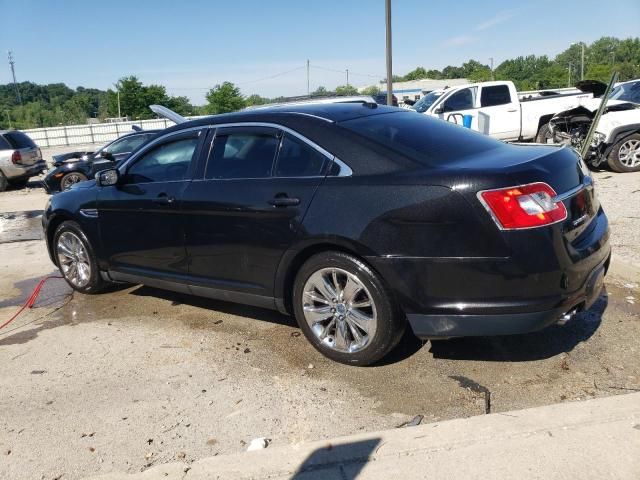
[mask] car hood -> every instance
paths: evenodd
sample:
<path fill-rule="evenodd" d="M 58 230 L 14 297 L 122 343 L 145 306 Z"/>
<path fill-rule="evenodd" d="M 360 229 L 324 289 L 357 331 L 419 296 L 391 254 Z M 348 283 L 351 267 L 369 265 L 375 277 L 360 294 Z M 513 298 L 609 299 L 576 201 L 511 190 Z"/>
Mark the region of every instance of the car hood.
<path fill-rule="evenodd" d="M 57 155 L 52 156 L 53 163 L 55 166 L 59 166 L 66 162 L 70 162 L 84 160 L 90 160 L 92 157 L 94 152 L 90 151 L 76 151 L 63 154 Z"/>

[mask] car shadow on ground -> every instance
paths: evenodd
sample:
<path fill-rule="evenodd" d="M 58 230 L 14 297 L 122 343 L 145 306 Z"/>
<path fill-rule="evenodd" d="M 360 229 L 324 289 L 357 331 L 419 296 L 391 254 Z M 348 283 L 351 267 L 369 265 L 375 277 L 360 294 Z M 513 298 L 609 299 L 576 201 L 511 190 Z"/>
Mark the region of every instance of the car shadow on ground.
<path fill-rule="evenodd" d="M 430 342 L 429 352 L 437 359 L 512 362 L 543 360 L 573 350 L 578 344 L 587 340 L 596 332 L 602 321 L 602 317 L 609 303 L 605 289 L 603 294 L 589 310 L 581 312 L 564 325 L 556 324 L 537 332 L 519 335 L 488 337 L 470 337 Z M 128 293 L 137 296 L 148 296 L 171 301 L 173 305 L 183 304 L 221 313 L 238 316 L 290 327 L 298 328 L 295 318 L 272 310 L 168 291 L 146 286 L 140 286 Z M 374 366 L 383 366 L 401 362 L 411 357 L 423 348 L 427 342 L 416 338 L 408 326 L 398 346 Z M 132 285 L 115 285 L 109 289 L 114 291 L 128 288 Z"/>
<path fill-rule="evenodd" d="M 346 480 L 354 480 L 358 477 L 368 462 L 372 459 L 382 443 L 382 438 L 373 438 L 337 445 L 327 444 L 326 447 L 318 448 L 309 455 L 292 476 L 292 480 L 328 478 L 338 478 Z"/>
<path fill-rule="evenodd" d="M 589 339 L 598 329 L 602 321 L 602 317 L 608 305 L 608 298 L 604 289 L 602 294 L 590 309 L 579 313 L 564 325 L 556 324 L 539 331 L 520 335 L 488 337 L 470 337 L 431 342 L 430 350 L 434 358 L 457 360 L 492 361 L 501 362 L 516 362 L 542 360 L 573 350 L 577 345 Z"/>
<path fill-rule="evenodd" d="M 140 286 L 128 293 L 138 296 L 149 296 L 171 301 L 173 305 L 183 304 L 221 313 L 239 316 L 286 326 L 297 327 L 297 323 L 294 317 L 282 314 L 278 311 L 218 300 L 186 294 L 168 291 L 146 286 Z M 128 288 L 132 285 L 117 285 L 109 288 L 116 289 L 123 289 Z"/>

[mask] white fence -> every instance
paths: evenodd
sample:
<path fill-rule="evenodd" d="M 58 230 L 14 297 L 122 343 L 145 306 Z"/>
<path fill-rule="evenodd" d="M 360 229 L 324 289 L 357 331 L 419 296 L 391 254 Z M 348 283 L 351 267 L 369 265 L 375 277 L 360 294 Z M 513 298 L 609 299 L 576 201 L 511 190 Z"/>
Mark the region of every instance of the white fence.
<path fill-rule="evenodd" d="M 133 132 L 132 126 L 138 126 L 145 130 L 156 129 L 163 129 L 174 125 L 174 122 L 166 119 L 152 119 L 148 120 L 130 121 L 124 122 L 66 126 L 42 128 L 23 130 L 39 147 L 45 147 L 71 145 L 86 144 L 103 144 L 113 140 L 124 134 Z M 188 117 L 191 118 L 200 118 L 198 117 Z"/>

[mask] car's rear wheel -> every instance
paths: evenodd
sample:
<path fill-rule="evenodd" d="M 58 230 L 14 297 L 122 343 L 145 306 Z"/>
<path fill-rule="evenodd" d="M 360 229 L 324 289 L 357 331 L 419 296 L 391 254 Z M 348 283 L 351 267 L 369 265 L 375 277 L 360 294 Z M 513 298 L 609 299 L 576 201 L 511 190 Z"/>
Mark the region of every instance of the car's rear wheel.
<path fill-rule="evenodd" d="M 294 284 L 293 303 L 296 318 L 307 339 L 322 353 L 333 360 L 346 364 L 362 366 L 371 364 L 383 358 L 399 341 L 404 331 L 406 322 L 399 311 L 391 294 L 380 277 L 359 259 L 341 252 L 323 252 L 308 259 L 298 273 Z"/>
<path fill-rule="evenodd" d="M 8 181 L 5 175 L 0 171 L 0 192 L 2 192 L 6 190 L 8 186 Z"/>
<path fill-rule="evenodd" d="M 65 190 L 69 188 L 73 185 L 82 181 L 86 181 L 87 177 L 83 174 L 79 172 L 70 172 L 63 177 L 60 182 L 60 186 L 61 190 Z"/>
<path fill-rule="evenodd" d="M 58 226 L 54 234 L 53 245 L 56 262 L 64 278 L 73 289 L 83 293 L 95 293 L 103 289 L 107 283 L 101 278 L 95 254 L 86 236 L 78 224 L 72 221 L 65 221 Z"/>
<path fill-rule="evenodd" d="M 614 144 L 608 157 L 608 163 L 611 169 L 618 173 L 640 171 L 640 134 L 636 133 L 626 137 Z"/>
<path fill-rule="evenodd" d="M 21 178 L 23 179 L 16 180 L 12 180 L 9 182 L 12 187 L 19 188 L 24 188 L 28 184 L 29 180 L 28 178 Z"/>

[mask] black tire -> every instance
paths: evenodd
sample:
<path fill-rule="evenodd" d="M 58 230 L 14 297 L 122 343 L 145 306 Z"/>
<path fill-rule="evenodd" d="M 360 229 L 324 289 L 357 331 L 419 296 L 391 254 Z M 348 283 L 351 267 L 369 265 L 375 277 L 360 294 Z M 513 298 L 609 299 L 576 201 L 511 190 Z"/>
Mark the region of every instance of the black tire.
<path fill-rule="evenodd" d="M 332 251 L 326 251 L 315 255 L 307 260 L 298 272 L 294 284 L 292 301 L 294 313 L 300 327 L 311 344 L 326 357 L 341 363 L 357 366 L 367 366 L 380 360 L 390 352 L 399 342 L 406 327 L 406 321 L 393 296 L 379 275 L 363 262 L 354 256 L 342 252 Z M 306 321 L 304 310 L 304 286 L 313 274 L 322 270 L 336 268 L 355 276 L 365 288 L 375 307 L 376 317 L 376 325 L 375 332 L 362 349 L 354 352 L 342 352 L 328 346 L 319 339 Z"/>
<path fill-rule="evenodd" d="M 56 263 L 62 275 L 70 286 L 75 290 L 87 294 L 93 294 L 102 291 L 109 283 L 102 279 L 94 251 L 89 241 L 79 225 L 73 221 L 65 221 L 56 228 L 53 239 L 53 250 Z M 88 263 L 90 267 L 90 273 L 87 285 L 78 286 L 71 281 L 63 271 L 57 250 L 59 239 L 66 232 L 70 232 L 78 238 L 84 247 L 86 251 Z"/>
<path fill-rule="evenodd" d="M 552 139 L 553 137 L 548 123 L 544 123 L 539 129 L 535 139 L 536 143 L 541 143 L 546 144 L 548 143 L 547 139 Z"/>
<path fill-rule="evenodd" d="M 60 181 L 60 190 L 62 191 L 70 188 L 73 184 L 78 183 L 82 181 L 86 181 L 88 179 L 87 176 L 82 173 L 78 172 L 70 172 L 64 175 Z"/>
<path fill-rule="evenodd" d="M 12 180 L 9 182 L 12 187 L 19 188 L 24 188 L 28 184 L 29 180 L 28 178 L 24 179 L 25 178 L 17 180 Z"/>
<path fill-rule="evenodd" d="M 9 184 L 8 185 L 8 181 L 4 174 L 0 171 L 0 192 L 6 191 L 7 188 Z"/>
<path fill-rule="evenodd" d="M 629 144 L 629 142 L 635 143 L 636 145 L 640 145 L 640 133 L 634 133 L 620 140 L 614 144 L 608 156 L 607 161 L 610 168 L 615 172 L 622 173 L 640 171 L 640 164 L 631 167 L 623 164 L 620 158 L 620 151 L 622 147 Z"/>

